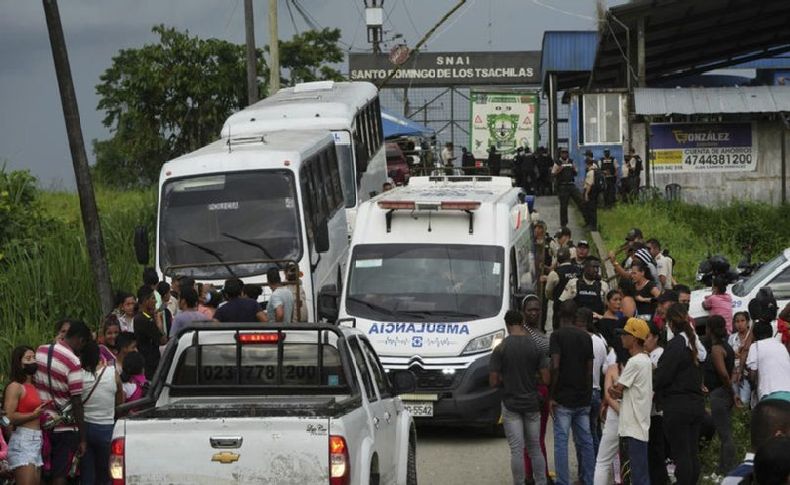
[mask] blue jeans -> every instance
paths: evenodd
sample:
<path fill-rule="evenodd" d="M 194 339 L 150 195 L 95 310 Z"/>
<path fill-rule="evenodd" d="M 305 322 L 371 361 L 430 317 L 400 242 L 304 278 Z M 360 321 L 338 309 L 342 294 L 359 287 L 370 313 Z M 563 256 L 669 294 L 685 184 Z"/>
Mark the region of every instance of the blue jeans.
<path fill-rule="evenodd" d="M 621 459 L 621 473 L 624 483 L 630 475 L 630 483 L 633 485 L 650 485 L 650 476 L 648 462 L 648 442 L 642 441 L 629 437 L 620 437 Z"/>
<path fill-rule="evenodd" d="M 590 410 L 590 425 L 593 447 L 593 456 L 597 458 L 602 432 L 602 430 L 599 415 L 600 417 L 601 401 L 601 391 L 597 389 L 593 389 Z M 583 477 L 581 452 L 577 447 L 576 451 L 578 468 L 578 476 Z"/>
<path fill-rule="evenodd" d="M 81 460 L 80 467 L 81 485 L 105 485 L 110 483 L 109 469 L 108 468 L 110 452 L 110 448 L 114 425 L 110 424 L 104 425 L 85 422 L 86 430 L 87 448 L 85 453 Z"/>
<path fill-rule="evenodd" d="M 557 475 L 556 485 L 570 485 L 568 459 L 568 434 L 572 427 L 575 446 L 581 452 L 581 469 L 582 473 L 579 478 L 583 481 L 585 485 L 593 483 L 595 461 L 592 438 L 590 428 L 590 406 L 570 408 L 559 405 L 555 408 L 553 425 L 554 435 L 555 467 Z"/>

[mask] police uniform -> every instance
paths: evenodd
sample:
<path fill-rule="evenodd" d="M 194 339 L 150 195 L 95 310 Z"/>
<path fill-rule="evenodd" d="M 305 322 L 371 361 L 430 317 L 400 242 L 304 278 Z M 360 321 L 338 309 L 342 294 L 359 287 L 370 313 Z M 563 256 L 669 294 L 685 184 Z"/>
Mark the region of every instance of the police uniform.
<path fill-rule="evenodd" d="M 538 169 L 538 186 L 540 194 L 545 195 L 552 195 L 553 191 L 551 174 L 551 170 L 553 163 L 552 159 L 545 153 L 545 149 L 540 149 L 536 156 L 536 162 Z"/>
<path fill-rule="evenodd" d="M 560 158 L 555 163 L 555 171 L 560 207 L 560 223 L 564 228 L 568 223 L 568 207 L 569 199 L 573 198 L 579 208 L 583 208 L 583 202 L 580 194 L 575 184 L 575 179 L 577 172 L 572 159 L 568 158 L 564 159 Z"/>
<path fill-rule="evenodd" d="M 559 327 L 559 305 L 561 301 L 560 297 L 565 291 L 565 289 L 569 282 L 579 277 L 581 273 L 575 265 L 570 263 L 558 265 L 555 271 L 559 277 L 559 281 L 554 288 L 552 297 L 553 303 L 553 320 L 552 324 L 555 331 Z"/>
<path fill-rule="evenodd" d="M 616 159 L 610 156 L 605 156 L 600 159 L 600 169 L 601 169 L 605 180 L 604 199 L 604 203 L 606 207 L 610 207 L 614 204 L 616 196 L 616 185 L 617 181 L 616 170 Z"/>

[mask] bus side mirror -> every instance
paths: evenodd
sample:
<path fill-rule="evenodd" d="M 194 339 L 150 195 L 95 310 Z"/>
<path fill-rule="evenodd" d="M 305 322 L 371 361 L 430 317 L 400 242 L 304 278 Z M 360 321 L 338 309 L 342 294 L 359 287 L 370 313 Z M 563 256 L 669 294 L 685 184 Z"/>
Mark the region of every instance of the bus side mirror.
<path fill-rule="evenodd" d="M 148 265 L 150 260 L 148 232 L 146 226 L 136 226 L 134 232 L 134 242 L 133 242 L 135 254 L 137 261 L 140 265 Z"/>
<path fill-rule="evenodd" d="M 339 304 L 340 294 L 336 285 L 325 285 L 318 294 L 318 314 L 319 318 L 327 321 L 333 323 L 337 320 L 339 313 Z"/>
<path fill-rule="evenodd" d="M 328 226 L 328 222 L 329 221 L 325 220 L 319 223 L 315 236 L 315 249 L 317 253 L 325 253 L 329 250 L 330 244 L 329 231 Z"/>

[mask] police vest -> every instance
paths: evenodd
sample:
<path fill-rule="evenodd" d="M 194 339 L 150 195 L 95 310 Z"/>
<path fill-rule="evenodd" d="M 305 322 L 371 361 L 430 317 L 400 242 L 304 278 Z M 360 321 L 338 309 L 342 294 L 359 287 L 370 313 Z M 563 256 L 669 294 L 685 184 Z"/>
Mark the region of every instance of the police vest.
<path fill-rule="evenodd" d="M 556 271 L 559 277 L 559 281 L 554 289 L 553 300 L 558 302 L 560 296 L 571 279 L 579 277 L 580 273 L 575 265 L 571 264 L 565 264 L 557 267 L 555 271 Z"/>
<path fill-rule="evenodd" d="M 613 158 L 601 158 L 601 169 L 605 177 L 610 178 L 615 176 L 615 167 Z"/>
<path fill-rule="evenodd" d="M 561 166 L 561 170 L 557 175 L 557 183 L 562 184 L 570 184 L 574 183 L 575 174 L 574 173 L 575 169 L 572 158 L 564 161 L 560 160 L 558 161 Z"/>
<path fill-rule="evenodd" d="M 603 302 L 601 296 L 601 283 L 599 279 L 590 284 L 585 281 L 583 277 L 579 277 L 576 281 L 577 289 L 577 293 L 574 300 L 579 307 L 587 308 L 596 313 L 603 314 L 604 310 Z"/>

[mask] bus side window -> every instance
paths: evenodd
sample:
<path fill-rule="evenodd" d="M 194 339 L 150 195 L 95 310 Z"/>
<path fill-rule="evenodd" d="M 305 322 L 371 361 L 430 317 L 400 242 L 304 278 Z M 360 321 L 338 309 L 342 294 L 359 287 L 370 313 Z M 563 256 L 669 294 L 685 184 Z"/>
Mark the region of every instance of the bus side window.
<path fill-rule="evenodd" d="M 377 96 L 372 103 L 374 115 L 375 123 L 376 131 L 375 129 L 376 137 L 376 149 L 374 150 L 374 154 L 377 151 L 383 142 L 383 130 L 381 116 L 380 105 L 380 101 Z"/>
<path fill-rule="evenodd" d="M 305 218 L 305 227 L 306 225 L 308 239 L 312 240 L 314 238 L 314 234 L 316 222 L 316 211 L 314 197 L 315 192 L 312 187 L 312 175 L 308 166 L 304 165 L 300 171 L 300 182 Z"/>
<path fill-rule="evenodd" d="M 330 148 L 325 154 L 328 161 L 331 185 L 332 185 L 335 198 L 333 202 L 333 208 L 341 208 L 345 203 L 344 195 L 342 189 L 341 179 L 336 151 Z"/>
<path fill-rule="evenodd" d="M 308 162 L 309 165 L 313 183 L 313 196 L 317 206 L 313 207 L 316 211 L 316 222 L 319 223 L 328 218 L 329 212 L 329 208 L 326 202 L 326 196 L 321 174 L 319 159 L 316 157 L 311 157 Z"/>

